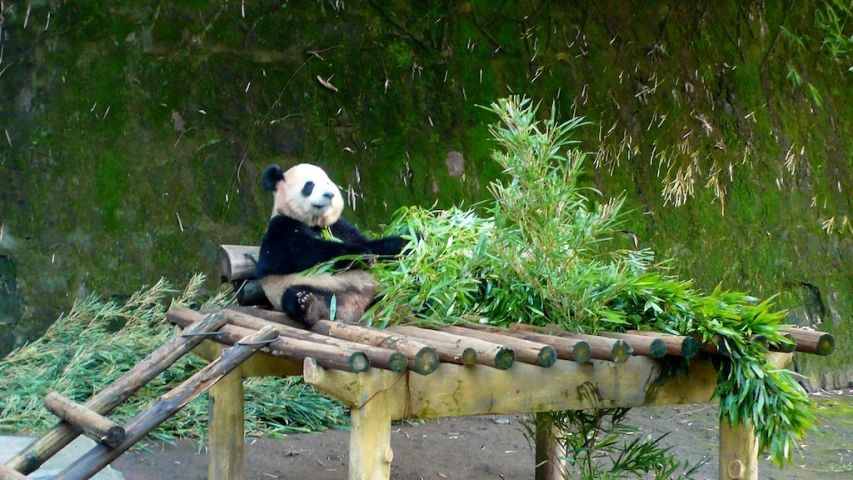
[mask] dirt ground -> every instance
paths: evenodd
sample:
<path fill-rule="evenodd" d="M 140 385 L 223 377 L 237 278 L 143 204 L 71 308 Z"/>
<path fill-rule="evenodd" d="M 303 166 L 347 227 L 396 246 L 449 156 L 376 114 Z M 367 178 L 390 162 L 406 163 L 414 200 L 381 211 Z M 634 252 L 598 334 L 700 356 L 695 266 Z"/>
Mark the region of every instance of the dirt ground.
<path fill-rule="evenodd" d="M 394 456 L 391 478 L 401 480 L 438 479 L 533 479 L 533 448 L 524 436 L 521 416 L 483 416 L 396 424 L 392 425 L 392 447 Z M 305 479 L 338 480 L 347 478 L 348 431 L 328 431 L 314 434 L 292 434 L 285 439 L 247 438 L 245 452 L 245 480 Z M 850 414 L 853 403 L 853 396 L 829 394 L 817 398 L 822 409 L 817 413 L 823 422 L 819 430 L 807 436 L 794 456 L 794 462 L 781 470 L 763 460 L 759 471 L 761 479 L 792 480 L 829 480 L 853 478 L 853 419 Z M 679 460 L 700 461 L 704 456 L 711 459 L 700 471 L 696 479 L 717 479 L 717 410 L 715 405 L 687 405 L 667 408 L 639 408 L 631 411 L 629 423 L 640 428 L 639 434 L 657 436 L 669 432 L 663 443 L 672 448 Z M 129 452 L 112 464 L 129 480 L 206 480 L 208 458 L 203 446 L 193 440 L 183 440 L 173 445 L 147 444 L 147 451 Z"/>

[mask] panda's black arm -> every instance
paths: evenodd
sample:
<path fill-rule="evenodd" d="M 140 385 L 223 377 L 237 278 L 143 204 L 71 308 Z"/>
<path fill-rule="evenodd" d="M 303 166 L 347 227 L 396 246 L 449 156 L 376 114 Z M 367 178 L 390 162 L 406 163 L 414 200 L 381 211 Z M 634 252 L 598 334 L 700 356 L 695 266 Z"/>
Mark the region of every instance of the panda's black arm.
<path fill-rule="evenodd" d="M 394 256 L 399 255 L 408 243 L 408 241 L 399 236 L 390 236 L 372 240 L 363 235 L 357 228 L 343 219 L 340 219 L 329 227 L 332 235 L 344 242 L 363 246 L 367 247 L 372 254 L 386 256 Z"/>

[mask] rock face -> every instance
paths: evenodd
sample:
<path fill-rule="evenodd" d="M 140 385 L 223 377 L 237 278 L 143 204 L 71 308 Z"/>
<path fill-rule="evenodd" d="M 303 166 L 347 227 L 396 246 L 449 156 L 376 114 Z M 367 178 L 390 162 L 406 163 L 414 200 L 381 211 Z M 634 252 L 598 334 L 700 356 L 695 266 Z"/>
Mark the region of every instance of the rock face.
<path fill-rule="evenodd" d="M 44 464 L 39 469 L 28 476 L 29 479 L 48 480 L 52 478 L 96 445 L 94 441 L 84 436 L 80 436 Z M 7 436 L 0 436 L 0 463 L 4 463 L 31 443 L 35 438 L 29 437 Z M 96 480 L 120 480 L 124 478 L 121 473 L 108 466 L 92 478 Z"/>
<path fill-rule="evenodd" d="M 815 10 L 835 7 L 798 3 L 787 9 L 773 2 L 703 5 L 687 2 L 574 2 L 541 8 L 486 2 L 295 3 L 233 2 L 61 2 L 57 0 L 11 6 L 3 15 L 0 103 L 0 264 L 0 355 L 40 333 L 76 299 L 95 291 L 105 295 L 126 294 L 165 275 L 179 280 L 198 270 L 214 278 L 218 243 L 259 243 L 268 217 L 270 197 L 260 186 L 260 173 L 268 163 L 320 162 L 347 194 L 351 217 L 364 228 L 377 228 L 401 205 L 469 205 L 488 196 L 488 182 L 502 174 L 490 157 L 489 124 L 496 122 L 480 106 L 517 92 L 558 107 L 561 116 L 583 115 L 589 123 L 574 140 L 591 153 L 584 181 L 610 197 L 625 193 L 627 209 L 635 212 L 625 227 L 703 289 L 721 284 L 763 297 L 779 293 L 782 307 L 804 307 L 809 323 L 823 316 L 821 327 L 840 338 L 834 356 L 801 364 L 812 373 L 850 364 L 853 279 L 844 271 L 853 261 L 853 212 L 846 187 L 853 182 L 853 89 L 847 68 L 853 60 L 822 47 L 828 26 L 817 24 Z M 850 30 L 831 38 L 850 38 Z"/>

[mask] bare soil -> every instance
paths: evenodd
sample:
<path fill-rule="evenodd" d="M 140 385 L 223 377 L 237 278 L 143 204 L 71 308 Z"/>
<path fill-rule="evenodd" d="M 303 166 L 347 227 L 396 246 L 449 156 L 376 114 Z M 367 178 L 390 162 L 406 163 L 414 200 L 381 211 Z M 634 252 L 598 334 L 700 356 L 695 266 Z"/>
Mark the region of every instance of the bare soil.
<path fill-rule="evenodd" d="M 524 435 L 523 416 L 485 416 L 445 419 L 422 422 L 405 422 L 392 424 L 392 447 L 394 455 L 391 478 L 400 480 L 437 479 L 532 479 L 534 466 L 533 448 Z M 305 479 L 336 480 L 347 479 L 348 431 L 328 431 L 320 433 L 291 435 L 284 439 L 247 438 L 245 450 L 245 480 Z M 853 479 L 853 396 L 828 394 L 818 398 L 821 428 L 807 436 L 793 457 L 793 463 L 781 470 L 763 459 L 759 470 L 761 479 L 794 480 L 828 480 Z M 678 459 L 694 463 L 709 458 L 695 479 L 717 479 L 717 407 L 708 403 L 675 407 L 639 408 L 632 410 L 629 423 L 640 428 L 638 435 L 657 436 L 669 432 L 663 443 L 671 447 Z M 145 449 L 127 453 L 112 464 L 129 480 L 203 480 L 207 478 L 208 454 L 198 440 L 182 440 L 172 444 L 147 444 Z"/>

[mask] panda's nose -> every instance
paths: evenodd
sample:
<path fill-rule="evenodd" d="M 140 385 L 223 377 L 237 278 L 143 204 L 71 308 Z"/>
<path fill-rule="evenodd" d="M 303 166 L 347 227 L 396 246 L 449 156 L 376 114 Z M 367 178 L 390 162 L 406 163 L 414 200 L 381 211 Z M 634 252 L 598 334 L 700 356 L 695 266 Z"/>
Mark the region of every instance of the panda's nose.
<path fill-rule="evenodd" d="M 332 192 L 325 192 L 322 196 L 328 199 L 331 199 L 336 195 Z"/>

